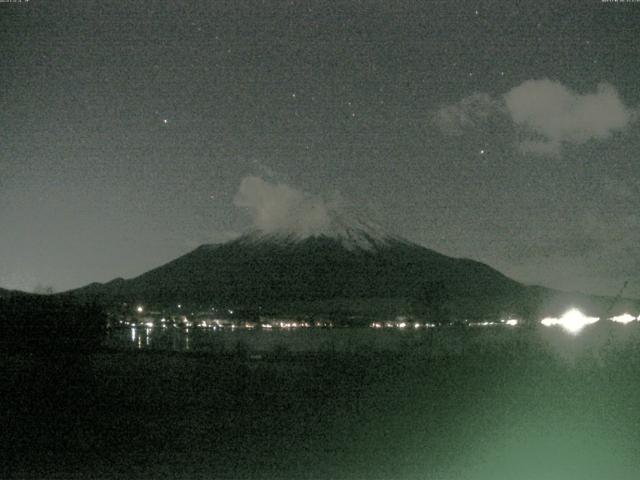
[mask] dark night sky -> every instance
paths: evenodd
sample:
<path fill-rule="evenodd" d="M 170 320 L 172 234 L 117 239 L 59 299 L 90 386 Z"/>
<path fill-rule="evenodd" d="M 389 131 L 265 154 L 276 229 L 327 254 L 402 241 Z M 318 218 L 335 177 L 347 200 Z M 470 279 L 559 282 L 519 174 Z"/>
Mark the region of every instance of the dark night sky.
<path fill-rule="evenodd" d="M 61 290 L 120 276 L 129 278 L 174 258 L 203 243 L 224 241 L 250 228 L 251 217 L 238 201 L 240 186 L 264 189 L 257 197 L 278 210 L 282 191 L 304 191 L 325 202 L 338 197 L 364 211 L 388 230 L 446 254 L 482 260 L 517 280 L 571 290 L 613 294 L 629 279 L 628 295 L 640 296 L 640 125 L 636 120 L 640 105 L 640 3 L 615 3 L 592 0 L 568 2 L 254 1 L 63 1 L 0 2 L 0 287 L 32 290 L 39 285 Z"/>

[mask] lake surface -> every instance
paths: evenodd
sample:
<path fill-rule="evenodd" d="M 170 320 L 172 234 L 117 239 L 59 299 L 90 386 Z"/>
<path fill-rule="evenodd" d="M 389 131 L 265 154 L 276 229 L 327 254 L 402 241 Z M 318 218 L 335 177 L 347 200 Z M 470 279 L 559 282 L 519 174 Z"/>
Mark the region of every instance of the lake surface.
<path fill-rule="evenodd" d="M 0 398 L 4 399 L 0 415 L 0 478 L 128 479 L 153 478 L 331 479 L 538 480 L 636 480 L 640 469 L 640 375 L 640 325 L 599 322 L 573 335 L 557 327 L 445 327 L 414 329 L 363 328 L 243 330 L 136 326 L 112 331 L 107 343 L 117 349 L 63 356 L 0 355 Z M 245 351 L 270 352 L 281 347 L 292 352 L 336 350 L 347 354 L 273 356 L 273 361 L 257 361 L 232 355 L 142 354 L 146 351 L 215 352 L 233 351 L 239 344 Z M 349 354 L 377 350 L 371 355 Z"/>
<path fill-rule="evenodd" d="M 546 327 L 539 325 L 533 327 L 497 325 L 486 327 L 478 327 L 392 328 L 371 328 L 367 327 L 335 328 L 256 329 L 228 328 L 222 329 L 202 328 L 150 327 L 140 326 L 115 329 L 110 333 L 107 343 L 109 347 L 128 350 L 153 350 L 181 352 L 205 352 L 220 353 L 240 350 L 255 353 L 266 353 L 279 351 L 296 352 L 332 352 L 359 353 L 381 351 L 401 352 L 415 350 L 428 351 L 432 356 L 459 354 L 468 349 L 495 350 L 518 341 L 535 342 L 543 349 L 555 352 L 560 356 L 570 358 L 583 354 L 598 355 L 602 349 L 613 348 L 640 347 L 640 324 L 621 325 L 602 321 L 588 326 L 578 333 L 570 333 L 558 327 Z"/>
<path fill-rule="evenodd" d="M 327 351 L 354 352 L 367 349 L 374 350 L 397 350 L 420 345 L 426 338 L 426 331 L 392 329 L 382 331 L 370 328 L 309 328 L 287 329 L 230 329 L 176 328 L 170 326 L 163 328 L 134 327 L 113 330 L 108 341 L 108 345 L 117 348 L 144 350 L 165 350 L 187 352 L 229 352 L 241 348 L 253 352 L 272 352 L 281 348 L 292 352 Z"/>
<path fill-rule="evenodd" d="M 385 329 L 222 330 L 130 328 L 113 332 L 109 341 L 122 350 L 50 358 L 27 355 L 0 356 L 3 433 L 0 438 L 0 478 L 138 479 L 143 478 L 339 479 L 530 480 L 636 480 L 640 466 L 637 446 L 640 441 L 640 339 L 638 325 L 614 326 L 606 324 L 587 326 L 579 335 L 570 335 L 558 328 L 436 328 L 420 331 Z M 319 350 L 325 345 L 354 350 L 382 346 L 401 354 L 285 356 L 274 361 L 243 361 L 232 355 L 142 355 L 145 350 L 197 351 L 234 348 L 238 341 L 262 351 L 284 344 L 290 349 Z M 433 359 L 434 352 L 456 354 Z"/>

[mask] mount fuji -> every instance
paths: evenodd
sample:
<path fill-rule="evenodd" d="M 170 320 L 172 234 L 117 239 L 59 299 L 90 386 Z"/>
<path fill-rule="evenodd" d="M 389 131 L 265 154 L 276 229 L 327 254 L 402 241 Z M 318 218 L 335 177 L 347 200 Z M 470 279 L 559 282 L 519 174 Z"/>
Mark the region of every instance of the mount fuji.
<path fill-rule="evenodd" d="M 269 313 L 338 315 L 348 317 L 411 314 L 446 320 L 461 318 L 494 318 L 511 315 L 528 318 L 579 303 L 589 311 L 601 311 L 607 302 L 604 298 L 558 292 L 541 287 L 528 287 L 477 261 L 449 257 L 394 235 L 387 234 L 374 223 L 333 213 L 320 229 L 255 231 L 223 244 L 206 244 L 168 263 L 129 280 L 119 279 L 103 284 L 95 283 L 65 294 L 106 304 L 143 302 L 147 304 L 170 307 L 180 303 L 197 308 L 215 305 Z"/>

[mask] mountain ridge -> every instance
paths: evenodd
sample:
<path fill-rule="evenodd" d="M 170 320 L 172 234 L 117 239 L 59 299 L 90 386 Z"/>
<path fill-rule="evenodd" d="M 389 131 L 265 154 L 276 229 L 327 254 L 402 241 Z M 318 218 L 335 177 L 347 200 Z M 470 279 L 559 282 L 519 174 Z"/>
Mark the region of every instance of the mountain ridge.
<path fill-rule="evenodd" d="M 165 264 L 128 280 L 117 279 L 101 286 L 94 284 L 75 291 L 75 295 L 83 295 L 111 303 L 119 301 L 170 305 L 178 303 L 235 305 L 246 307 L 259 306 L 276 311 L 287 310 L 287 305 L 293 304 L 378 299 L 409 305 L 412 311 L 443 315 L 473 315 L 471 304 L 484 297 L 494 308 L 483 308 L 483 314 L 519 309 L 511 299 L 523 296 L 525 287 L 484 264 L 467 259 L 455 259 L 410 242 L 393 239 L 370 239 L 360 248 L 353 248 L 354 244 L 344 244 L 341 239 L 317 234 L 300 239 L 282 235 L 257 235 L 253 233 L 222 244 L 207 244 Z"/>
<path fill-rule="evenodd" d="M 471 259 L 450 257 L 395 235 L 389 235 L 378 227 L 359 220 L 347 222 L 340 216 L 327 230 L 303 233 L 285 230 L 265 231 L 256 230 L 224 243 L 204 244 L 173 260 L 130 279 L 117 278 L 104 284 L 94 283 L 64 294 L 109 305 L 142 303 L 167 307 L 178 304 L 192 305 L 196 308 L 218 305 L 275 313 L 302 314 L 356 313 L 373 316 L 381 312 L 421 315 L 446 321 L 463 318 L 492 318 L 514 315 L 524 318 L 532 318 L 545 314 L 554 314 L 572 305 L 581 305 L 591 313 L 604 312 L 611 298 L 561 292 L 544 287 L 523 285 L 485 264 Z"/>

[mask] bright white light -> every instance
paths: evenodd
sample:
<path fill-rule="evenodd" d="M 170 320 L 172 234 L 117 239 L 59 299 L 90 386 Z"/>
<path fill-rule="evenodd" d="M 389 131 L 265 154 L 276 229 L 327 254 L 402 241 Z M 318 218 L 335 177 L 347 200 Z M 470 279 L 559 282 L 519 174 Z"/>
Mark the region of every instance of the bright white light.
<path fill-rule="evenodd" d="M 517 326 L 518 324 L 518 320 L 516 319 L 509 319 L 504 322 L 504 323 L 509 326 Z"/>
<path fill-rule="evenodd" d="M 139 305 L 141 306 L 137 306 L 136 311 L 139 313 L 143 313 L 144 310 L 143 306 Z"/>
<path fill-rule="evenodd" d="M 153 326 L 154 328 L 154 323 L 152 322 L 149 322 L 145 323 L 146 327 L 152 328 Z"/>
<path fill-rule="evenodd" d="M 547 326 L 553 326 L 557 325 L 560 326 L 568 332 L 572 334 L 577 334 L 587 325 L 595 323 L 599 320 L 597 317 L 590 317 L 586 316 L 576 309 L 571 309 L 565 313 L 562 317 L 558 318 L 549 317 L 545 318 L 541 321 L 542 325 Z"/>
<path fill-rule="evenodd" d="M 610 320 L 617 323 L 626 324 L 636 320 L 636 317 L 633 316 L 627 313 L 624 314 L 616 316 L 610 318 Z"/>
<path fill-rule="evenodd" d="M 401 329 L 406 327 L 408 325 L 404 322 L 402 322 L 397 325 L 399 329 L 400 327 Z"/>

